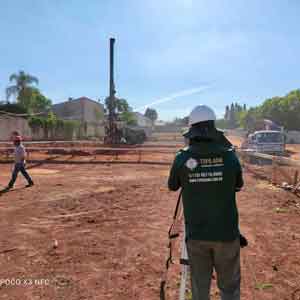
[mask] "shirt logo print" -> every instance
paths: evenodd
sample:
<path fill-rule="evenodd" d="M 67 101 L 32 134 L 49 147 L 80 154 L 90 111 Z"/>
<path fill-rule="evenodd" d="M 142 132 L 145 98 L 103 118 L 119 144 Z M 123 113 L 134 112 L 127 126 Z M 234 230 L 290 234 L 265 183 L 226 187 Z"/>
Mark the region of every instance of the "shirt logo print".
<path fill-rule="evenodd" d="M 189 169 L 192 170 L 194 170 L 198 165 L 198 163 L 195 159 L 191 158 L 186 162 L 185 166 Z"/>

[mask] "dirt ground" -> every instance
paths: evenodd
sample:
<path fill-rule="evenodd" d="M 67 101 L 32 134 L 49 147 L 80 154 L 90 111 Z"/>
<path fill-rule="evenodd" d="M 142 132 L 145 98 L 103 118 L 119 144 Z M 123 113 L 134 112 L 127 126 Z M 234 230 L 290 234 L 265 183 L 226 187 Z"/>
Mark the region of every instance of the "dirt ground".
<path fill-rule="evenodd" d="M 300 145 L 298 144 L 288 144 L 287 146 L 287 150 L 288 150 L 291 157 L 291 158 L 300 160 Z"/>
<path fill-rule="evenodd" d="M 0 255 L 1 268 L 0 273 L 0 299 L 26 300 L 41 299 L 45 300 L 124 299 L 154 300 L 159 299 L 159 284 L 167 251 L 167 233 L 176 201 L 176 194 L 167 191 L 166 184 L 169 166 L 123 165 L 74 165 L 43 165 L 30 170 L 36 184 L 33 188 L 24 189 L 24 179 L 19 179 L 14 190 L 0 196 L 0 222 L 1 226 Z M 296 196 L 270 185 L 265 181 L 258 180 L 250 173 L 246 173 L 246 188 L 238 195 L 241 229 L 249 240 L 250 246 L 242 251 L 242 299 L 271 300 L 292 299 L 291 295 L 300 285 L 300 214 L 296 204 L 299 200 Z M 169 289 L 167 291 L 171 299 L 176 299 L 179 279 L 179 265 L 172 267 Z M 0 181 L 3 185 L 8 181 L 10 169 L 9 165 L 1 165 Z M 213 299 L 217 299 L 217 291 L 212 289 Z"/>

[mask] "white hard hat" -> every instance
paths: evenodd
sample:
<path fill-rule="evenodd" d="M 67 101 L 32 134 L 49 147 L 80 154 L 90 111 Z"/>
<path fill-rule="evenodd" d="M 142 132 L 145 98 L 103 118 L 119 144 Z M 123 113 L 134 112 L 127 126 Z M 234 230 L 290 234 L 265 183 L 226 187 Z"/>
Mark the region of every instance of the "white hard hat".
<path fill-rule="evenodd" d="M 209 107 L 205 105 L 198 105 L 200 106 L 196 106 L 192 111 L 189 116 L 189 126 L 191 126 L 194 124 L 201 122 L 210 121 L 214 121 L 216 120 L 216 116 L 213 110 Z"/>

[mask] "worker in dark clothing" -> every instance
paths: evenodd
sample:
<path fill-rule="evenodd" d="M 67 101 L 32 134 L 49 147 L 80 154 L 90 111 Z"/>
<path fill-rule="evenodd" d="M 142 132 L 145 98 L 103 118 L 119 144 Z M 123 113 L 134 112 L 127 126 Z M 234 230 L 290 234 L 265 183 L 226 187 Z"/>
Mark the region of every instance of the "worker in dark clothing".
<path fill-rule="evenodd" d="M 30 187 L 34 185 L 34 183 L 25 168 L 26 160 L 25 162 L 26 152 L 25 148 L 22 144 L 22 140 L 20 136 L 14 136 L 13 138 L 14 140 L 15 150 L 14 154 L 15 158 L 15 165 L 13 170 L 12 177 L 8 185 L 5 189 L 4 192 L 10 190 L 14 185 L 17 178 L 19 172 L 21 172 L 23 176 L 24 176 L 28 183 L 26 187 Z"/>
<path fill-rule="evenodd" d="M 222 133 L 215 128 L 216 116 L 212 109 L 204 105 L 199 105 L 191 113 L 189 119 L 190 130 L 183 136 L 189 141 L 189 145 L 177 153 L 169 176 L 168 185 L 170 190 L 175 191 L 182 187 L 182 192 L 187 248 L 191 270 L 192 300 L 209 300 L 212 274 L 214 268 L 217 274 L 217 282 L 222 300 L 240 300 L 240 237 L 238 212 L 235 193 L 243 187 L 242 168 L 231 144 Z"/>

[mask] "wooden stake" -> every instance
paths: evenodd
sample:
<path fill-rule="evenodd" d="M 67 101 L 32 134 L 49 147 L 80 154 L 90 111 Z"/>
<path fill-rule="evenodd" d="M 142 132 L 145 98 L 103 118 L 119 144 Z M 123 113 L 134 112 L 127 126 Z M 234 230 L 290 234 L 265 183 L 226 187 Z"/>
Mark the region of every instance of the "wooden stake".
<path fill-rule="evenodd" d="M 296 169 L 294 176 L 294 180 L 293 185 L 296 186 L 298 182 L 299 171 L 297 170 Z"/>
<path fill-rule="evenodd" d="M 272 182 L 275 186 L 277 183 L 277 167 L 278 167 L 275 160 L 273 158 L 272 163 Z"/>

